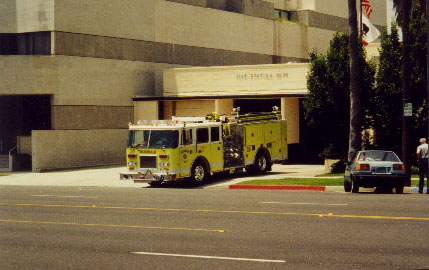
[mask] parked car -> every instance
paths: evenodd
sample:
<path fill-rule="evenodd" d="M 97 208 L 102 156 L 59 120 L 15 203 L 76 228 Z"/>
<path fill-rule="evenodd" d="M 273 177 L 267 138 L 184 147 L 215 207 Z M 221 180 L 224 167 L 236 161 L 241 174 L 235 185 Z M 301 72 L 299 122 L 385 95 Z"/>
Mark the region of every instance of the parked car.
<path fill-rule="evenodd" d="M 397 194 L 403 193 L 406 178 L 405 167 L 397 155 L 392 151 L 370 150 L 358 152 L 352 162 L 346 163 L 346 168 L 344 178 L 344 191 L 349 192 L 358 193 L 360 187 L 370 188 L 377 187 L 382 187 L 391 189 L 395 188 Z"/>

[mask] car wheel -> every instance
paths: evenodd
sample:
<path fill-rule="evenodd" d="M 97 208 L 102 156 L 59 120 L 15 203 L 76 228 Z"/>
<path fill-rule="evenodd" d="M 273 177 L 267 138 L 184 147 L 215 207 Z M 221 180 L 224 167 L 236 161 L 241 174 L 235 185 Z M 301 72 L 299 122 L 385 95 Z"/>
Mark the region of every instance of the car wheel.
<path fill-rule="evenodd" d="M 359 186 L 353 179 L 351 182 L 352 186 L 352 190 L 351 188 L 352 193 L 358 193 L 359 191 Z"/>
<path fill-rule="evenodd" d="M 404 184 L 399 184 L 396 186 L 395 187 L 396 194 L 402 194 L 404 189 Z"/>
<path fill-rule="evenodd" d="M 351 182 L 347 180 L 344 180 L 344 188 L 345 192 L 351 192 L 352 188 Z"/>
<path fill-rule="evenodd" d="M 191 179 L 194 184 L 201 184 L 205 182 L 207 180 L 208 176 L 208 171 L 205 165 L 201 162 L 198 162 L 193 165 L 191 173 Z"/>

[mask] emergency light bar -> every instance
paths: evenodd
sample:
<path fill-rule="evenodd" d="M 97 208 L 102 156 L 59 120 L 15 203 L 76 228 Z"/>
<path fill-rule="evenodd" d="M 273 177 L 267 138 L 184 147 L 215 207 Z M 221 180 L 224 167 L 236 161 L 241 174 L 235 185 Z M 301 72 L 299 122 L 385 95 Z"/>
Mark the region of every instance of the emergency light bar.
<path fill-rule="evenodd" d="M 177 122 L 179 121 L 171 120 L 138 120 L 137 123 L 137 125 L 141 125 L 156 126 L 164 125 L 167 126 L 174 126 L 179 123 Z"/>

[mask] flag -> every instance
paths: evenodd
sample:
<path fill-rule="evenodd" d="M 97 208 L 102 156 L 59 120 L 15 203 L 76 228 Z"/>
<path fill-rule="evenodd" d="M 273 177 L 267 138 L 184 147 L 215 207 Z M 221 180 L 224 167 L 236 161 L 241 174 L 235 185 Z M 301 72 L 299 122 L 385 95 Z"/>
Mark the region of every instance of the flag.
<path fill-rule="evenodd" d="M 369 19 L 372 12 L 371 4 L 370 4 L 369 0 L 361 0 L 361 3 L 362 7 L 365 11 L 366 16 L 367 16 Z"/>
<path fill-rule="evenodd" d="M 380 32 L 369 20 L 365 15 L 366 14 L 362 14 L 362 38 L 364 45 L 368 45 L 368 43 L 370 43 L 374 41 L 379 37 L 381 33 Z"/>

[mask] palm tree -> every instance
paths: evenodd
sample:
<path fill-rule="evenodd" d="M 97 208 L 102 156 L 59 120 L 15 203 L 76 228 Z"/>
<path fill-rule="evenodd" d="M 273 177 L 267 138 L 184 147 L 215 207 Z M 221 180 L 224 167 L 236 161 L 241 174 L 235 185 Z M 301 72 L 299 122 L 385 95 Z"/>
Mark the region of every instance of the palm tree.
<path fill-rule="evenodd" d="M 349 142 L 348 161 L 351 161 L 357 152 L 361 147 L 361 117 L 362 113 L 361 104 L 361 91 L 359 81 L 359 54 L 357 18 L 356 4 L 356 0 L 348 0 L 349 19 L 349 25 L 350 65 L 350 127 Z"/>

